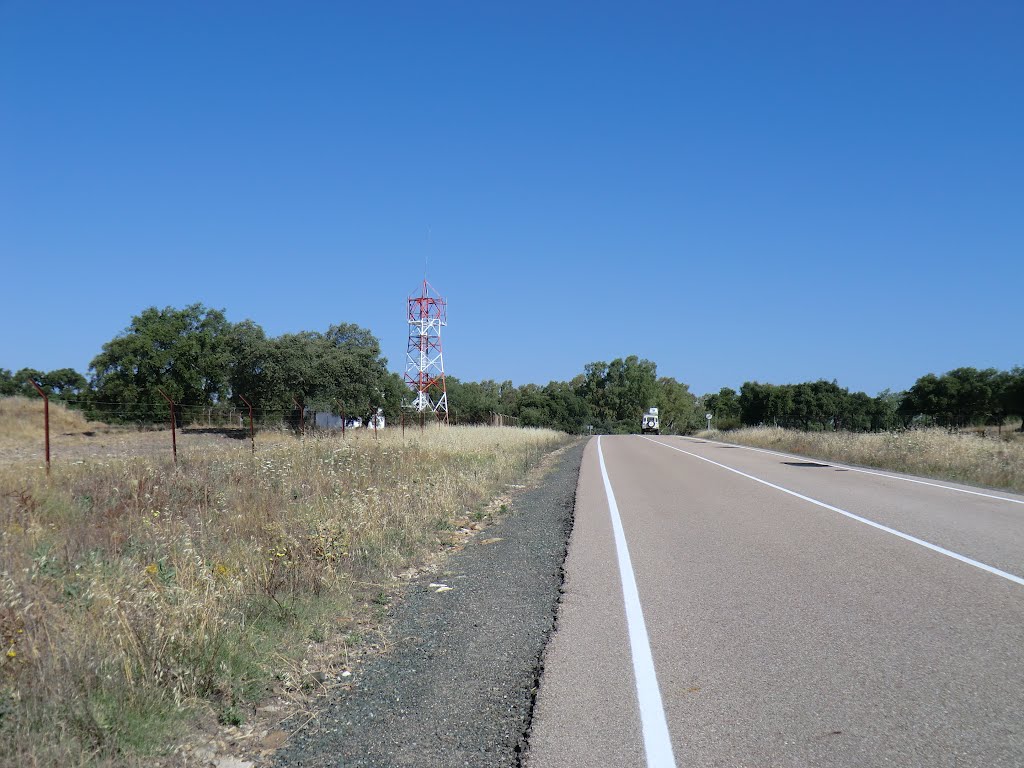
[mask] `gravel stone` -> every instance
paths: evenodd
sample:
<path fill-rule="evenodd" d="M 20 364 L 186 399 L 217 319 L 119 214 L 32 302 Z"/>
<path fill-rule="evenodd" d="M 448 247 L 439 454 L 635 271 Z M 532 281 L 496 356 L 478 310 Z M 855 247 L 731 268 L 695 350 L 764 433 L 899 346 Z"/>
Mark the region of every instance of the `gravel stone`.
<path fill-rule="evenodd" d="M 507 517 L 487 530 L 489 545 L 474 539 L 446 562 L 443 574 L 429 574 L 410 584 L 394 612 L 388 653 L 371 661 L 355 674 L 356 686 L 327 699 L 321 712 L 276 755 L 276 766 L 351 768 L 493 768 L 519 765 L 529 729 L 545 646 L 553 629 L 563 578 L 563 567 L 572 523 L 576 488 L 585 440 L 564 451 L 539 486 L 518 494 Z M 439 592 L 430 583 L 449 585 L 453 589 Z"/>

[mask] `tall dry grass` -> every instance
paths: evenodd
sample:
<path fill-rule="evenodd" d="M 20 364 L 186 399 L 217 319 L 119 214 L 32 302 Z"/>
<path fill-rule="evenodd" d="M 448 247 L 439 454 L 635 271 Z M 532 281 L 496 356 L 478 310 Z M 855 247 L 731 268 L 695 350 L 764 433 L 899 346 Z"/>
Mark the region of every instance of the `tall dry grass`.
<path fill-rule="evenodd" d="M 44 434 L 44 403 L 42 398 L 31 399 L 22 397 L 2 397 L 0 401 L 0 441 L 9 442 L 35 441 L 42 442 Z M 89 422 L 80 412 L 69 409 L 62 403 L 51 400 L 49 410 L 51 434 L 79 434 L 104 428 L 106 425 Z"/>
<path fill-rule="evenodd" d="M 726 432 L 702 432 L 701 436 L 724 441 L 794 453 L 813 458 L 847 463 L 995 488 L 1024 492 L 1024 443 L 971 433 L 951 434 L 941 428 L 890 433 L 804 432 L 773 427 L 755 427 Z"/>
<path fill-rule="evenodd" d="M 182 452 L 178 464 L 152 457 L 55 465 L 49 480 L 41 470 L 0 469 L 0 761 L 5 765 L 87 765 L 131 763 L 133 757 L 158 752 L 176 727 L 197 713 L 215 713 L 224 723 L 238 722 L 247 708 L 276 687 L 299 684 L 292 678 L 309 643 L 345 631 L 361 603 L 371 600 L 394 575 L 427 559 L 442 546 L 454 519 L 471 512 L 570 438 L 552 431 L 456 427 L 400 435 L 397 431 L 300 441 L 278 434 L 260 440 L 256 456 L 240 448 Z"/>

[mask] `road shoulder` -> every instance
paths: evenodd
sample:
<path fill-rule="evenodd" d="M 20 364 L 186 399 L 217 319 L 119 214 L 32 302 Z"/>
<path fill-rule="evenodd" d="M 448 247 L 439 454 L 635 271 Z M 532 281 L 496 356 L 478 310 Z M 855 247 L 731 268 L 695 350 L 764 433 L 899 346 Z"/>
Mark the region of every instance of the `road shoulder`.
<path fill-rule="evenodd" d="M 543 651 L 552 629 L 563 576 L 562 570 L 572 523 L 577 480 L 584 446 L 582 441 L 567 448 L 541 483 L 515 497 L 510 514 L 448 560 L 441 573 L 427 574 L 410 584 L 394 612 L 388 651 L 364 666 L 351 689 L 327 699 L 317 716 L 276 755 L 277 766 L 345 766 L 349 768 L 480 766 L 517 766 L 532 713 Z"/>

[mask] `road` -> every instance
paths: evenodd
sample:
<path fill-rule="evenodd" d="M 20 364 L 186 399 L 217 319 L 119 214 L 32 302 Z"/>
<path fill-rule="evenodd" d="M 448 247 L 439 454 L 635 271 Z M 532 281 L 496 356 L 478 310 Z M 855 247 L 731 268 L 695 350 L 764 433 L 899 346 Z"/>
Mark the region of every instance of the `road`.
<path fill-rule="evenodd" d="M 689 438 L 617 436 L 590 440 L 584 455 L 557 629 L 548 647 L 525 765 L 529 768 L 719 766 L 1022 766 L 1024 758 L 1024 497 L 934 481 L 922 481 Z"/>

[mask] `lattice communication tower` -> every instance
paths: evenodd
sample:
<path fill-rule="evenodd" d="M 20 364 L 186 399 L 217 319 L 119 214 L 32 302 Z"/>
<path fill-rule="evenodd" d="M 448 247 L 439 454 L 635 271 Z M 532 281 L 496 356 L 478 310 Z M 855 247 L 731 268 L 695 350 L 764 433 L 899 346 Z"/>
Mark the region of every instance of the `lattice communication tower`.
<path fill-rule="evenodd" d="M 410 406 L 420 414 L 431 410 L 440 421 L 448 422 L 448 406 L 442 350 L 441 330 L 446 324 L 446 301 L 440 297 L 424 278 L 420 296 L 408 298 L 408 315 L 409 333 L 406 370 L 404 379 L 414 392 L 414 399 Z"/>

